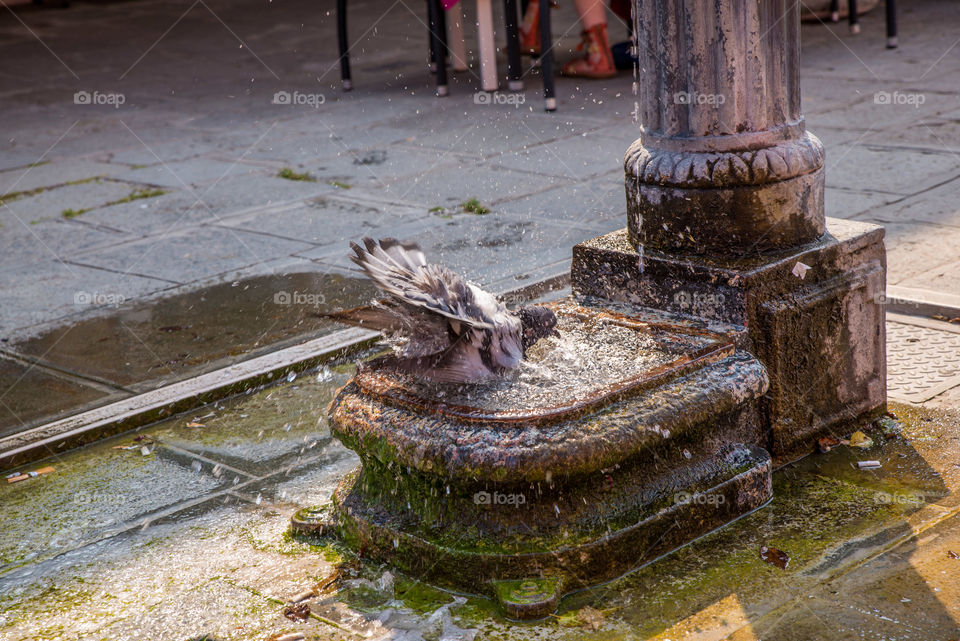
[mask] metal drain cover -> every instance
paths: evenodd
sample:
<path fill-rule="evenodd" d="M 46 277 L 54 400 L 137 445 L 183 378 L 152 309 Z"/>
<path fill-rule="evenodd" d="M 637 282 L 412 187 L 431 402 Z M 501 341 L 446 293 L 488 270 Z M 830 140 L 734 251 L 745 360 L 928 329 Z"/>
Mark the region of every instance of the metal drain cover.
<path fill-rule="evenodd" d="M 887 338 L 887 392 L 890 399 L 918 403 L 929 400 L 943 392 L 960 384 L 960 326 L 925 318 L 888 313 L 886 326 Z"/>

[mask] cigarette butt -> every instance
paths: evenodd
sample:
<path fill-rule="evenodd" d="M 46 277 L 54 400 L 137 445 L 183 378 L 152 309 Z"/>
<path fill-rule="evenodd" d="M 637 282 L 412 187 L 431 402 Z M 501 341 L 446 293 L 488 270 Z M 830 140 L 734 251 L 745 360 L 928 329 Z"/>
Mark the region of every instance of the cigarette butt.
<path fill-rule="evenodd" d="M 37 470 L 8 475 L 6 478 L 8 483 L 16 483 L 27 479 L 32 478 L 55 471 L 53 467 L 48 466 Z"/>
<path fill-rule="evenodd" d="M 870 460 L 866 461 L 858 461 L 858 469 L 873 469 L 881 467 L 881 463 L 876 460 Z"/>
<path fill-rule="evenodd" d="M 316 595 L 315 591 L 311 589 L 302 592 L 291 599 L 291 603 L 296 604 L 308 599 L 315 597 Z"/>

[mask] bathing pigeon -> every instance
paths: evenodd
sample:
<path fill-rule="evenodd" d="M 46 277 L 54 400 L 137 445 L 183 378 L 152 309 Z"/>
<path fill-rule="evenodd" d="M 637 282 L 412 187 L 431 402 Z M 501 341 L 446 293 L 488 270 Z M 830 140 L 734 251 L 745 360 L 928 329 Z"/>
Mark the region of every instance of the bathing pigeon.
<path fill-rule="evenodd" d="M 470 383 L 506 373 L 518 367 L 527 350 L 541 338 L 556 333 L 557 318 L 550 308 L 528 305 L 512 313 L 491 294 L 472 284 L 443 266 L 428 263 L 417 244 L 400 242 L 394 239 L 375 240 L 363 238 L 364 247 L 351 243 L 354 254 L 350 257 L 388 297 L 370 305 L 324 315 L 340 322 L 378 330 L 399 343 L 398 354 L 388 359 L 388 365 L 435 382 Z"/>

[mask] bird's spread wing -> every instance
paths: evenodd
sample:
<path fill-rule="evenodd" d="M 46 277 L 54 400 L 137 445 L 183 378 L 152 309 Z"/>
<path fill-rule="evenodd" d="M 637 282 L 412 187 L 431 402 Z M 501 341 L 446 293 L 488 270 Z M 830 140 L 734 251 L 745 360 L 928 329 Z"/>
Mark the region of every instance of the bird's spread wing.
<path fill-rule="evenodd" d="M 351 242 L 355 255 L 350 258 L 362 268 L 369 278 L 386 293 L 404 304 L 442 315 L 451 321 L 450 325 L 458 335 L 463 331 L 458 324 L 464 324 L 473 329 L 492 329 L 501 306 L 492 296 L 478 297 L 476 293 L 477 289 L 455 273 L 444 267 L 426 263 L 424 256 L 416 245 L 401 243 L 393 239 L 385 239 L 378 242 L 369 238 L 363 238 L 365 248 Z"/>
<path fill-rule="evenodd" d="M 399 349 L 404 356 L 415 357 L 429 356 L 443 351 L 449 347 L 451 342 L 448 319 L 421 309 L 389 300 L 376 301 L 373 305 L 344 310 L 320 315 L 322 317 L 368 329 L 379 331 L 394 340 L 403 339 Z"/>

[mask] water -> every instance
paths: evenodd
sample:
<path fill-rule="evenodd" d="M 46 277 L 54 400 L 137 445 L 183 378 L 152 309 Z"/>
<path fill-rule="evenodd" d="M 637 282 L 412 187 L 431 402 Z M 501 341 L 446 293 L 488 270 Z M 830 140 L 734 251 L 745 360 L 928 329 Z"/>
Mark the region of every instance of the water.
<path fill-rule="evenodd" d="M 597 396 L 628 381 L 644 377 L 656 368 L 667 365 L 689 352 L 708 345 L 711 338 L 674 334 L 644 326 L 626 326 L 610 318 L 576 316 L 561 309 L 558 314 L 559 337 L 544 338 L 528 351 L 527 358 L 514 373 L 478 384 L 460 385 L 427 383 L 402 376 L 399 381 L 407 391 L 420 398 L 438 400 L 446 404 L 474 408 L 490 412 L 520 413 L 571 405 Z"/>

